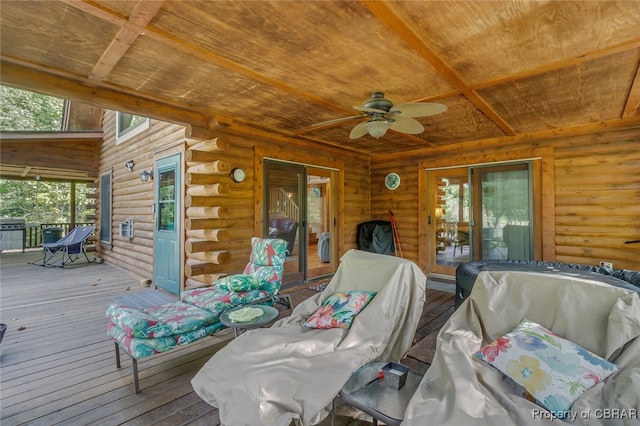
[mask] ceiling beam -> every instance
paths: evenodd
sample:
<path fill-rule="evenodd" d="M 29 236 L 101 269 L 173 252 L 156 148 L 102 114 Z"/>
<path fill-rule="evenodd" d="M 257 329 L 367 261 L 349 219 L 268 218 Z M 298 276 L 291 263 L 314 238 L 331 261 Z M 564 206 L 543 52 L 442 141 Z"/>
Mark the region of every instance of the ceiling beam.
<path fill-rule="evenodd" d="M 74 0 L 64 0 L 66 4 L 77 8 L 98 18 L 123 26 L 127 24 L 130 30 L 135 30 L 138 34 L 143 33 L 147 37 L 179 51 L 193 56 L 224 69 L 237 73 L 258 82 L 301 98 L 339 113 L 352 112 L 344 107 L 336 105 L 314 95 L 298 89 L 287 84 L 280 80 L 274 79 L 238 63 L 228 59 L 223 55 L 189 43 L 182 39 L 148 26 L 148 22 L 142 25 L 138 22 L 129 22 L 126 18 L 85 2 Z M 141 1 L 140 3 L 155 3 L 150 2 Z"/>
<path fill-rule="evenodd" d="M 292 139 L 292 134 L 275 129 L 267 128 L 256 123 L 240 120 L 220 114 L 203 115 L 199 111 L 186 109 L 183 107 L 147 99 L 105 88 L 90 88 L 75 79 L 71 79 L 66 76 L 47 73 L 16 62 L 13 58 L 8 58 L 0 55 L 0 67 L 2 71 L 2 83 L 22 89 L 58 97 L 84 102 L 113 110 L 131 113 L 183 125 L 190 125 L 207 129 L 228 128 L 233 125 L 240 125 L 244 128 L 262 129 L 270 133 L 274 137 L 279 134 Z M 326 141 L 311 139 L 298 136 L 301 141 L 306 139 L 318 143 L 329 143 Z"/>
<path fill-rule="evenodd" d="M 98 131 L 92 132 L 88 131 L 80 132 L 41 132 L 37 131 L 31 132 L 27 131 L 23 132 L 12 132 L 2 131 L 0 134 L 0 141 L 5 142 L 11 141 L 14 142 L 39 142 L 45 140 L 49 142 L 96 142 L 102 140 L 103 136 L 103 131 Z"/>
<path fill-rule="evenodd" d="M 163 5 L 165 0 L 155 0 L 153 1 L 141 1 L 136 6 L 128 21 L 124 21 L 124 25 L 103 54 L 87 79 L 87 85 L 91 87 L 96 87 L 111 71 L 138 38 L 145 33 L 140 32 L 139 27 L 146 27 Z"/>
<path fill-rule="evenodd" d="M 557 128 L 522 134 L 511 136 L 507 136 L 454 143 L 440 146 L 438 150 L 438 154 L 450 152 L 454 154 L 463 150 L 476 149 L 481 149 L 487 146 L 505 146 L 525 142 L 539 141 L 601 133 L 604 132 L 640 127 L 640 115 L 637 116 L 586 124 L 561 128 Z M 385 154 L 382 156 L 372 155 L 372 159 L 383 160 L 395 160 L 416 157 L 433 155 L 433 150 L 424 148 L 418 149 L 391 154 Z"/>
<path fill-rule="evenodd" d="M 366 0 L 360 0 L 370 11 L 374 15 L 386 26 L 403 40 L 420 55 L 451 84 L 458 90 L 474 105 L 479 109 L 502 130 L 508 135 L 515 135 L 516 131 L 490 104 L 470 87 L 454 69 L 429 45 L 416 34 L 413 30 L 395 11 L 387 2 Z"/>
<path fill-rule="evenodd" d="M 594 50 L 578 56 L 567 58 L 547 64 L 543 66 L 532 68 L 508 75 L 480 82 L 470 84 L 469 87 L 474 90 L 478 90 L 538 75 L 577 65 L 588 61 L 634 49 L 640 48 L 640 39 L 633 39 L 615 45 L 600 49 Z"/>
<path fill-rule="evenodd" d="M 0 65 L 2 72 L 2 83 L 19 88 L 44 94 L 88 103 L 110 109 L 149 117 L 180 124 L 190 124 L 198 126 L 207 127 L 210 120 L 198 111 L 179 105 L 148 99 L 106 88 L 90 88 L 75 79 L 71 79 L 65 76 L 47 73 L 33 69 L 28 65 L 18 64 L 11 58 L 1 56 Z"/>
<path fill-rule="evenodd" d="M 341 114 L 353 114 L 353 110 L 327 101 L 312 94 L 291 86 L 280 80 L 274 79 L 227 58 L 222 54 L 189 43 L 182 39 L 149 26 L 152 16 L 147 16 L 148 21 L 140 20 L 133 22 L 133 13 L 128 22 L 125 17 L 120 16 L 86 2 L 74 0 L 63 0 L 68 4 L 96 17 L 125 27 L 136 34 L 131 43 L 141 35 L 177 50 L 229 71 L 236 73 L 265 85 L 282 91 Z M 296 135 L 302 135 L 318 128 L 306 128 L 296 133 Z M 162 5 L 161 3 L 155 10 L 147 10 L 147 15 L 155 15 Z M 129 46 L 121 46 L 122 56 L 126 51 Z M 405 134 L 398 135 L 411 139 L 415 138 Z M 256 123 L 247 124 L 257 127 L 263 127 Z M 203 127 L 214 128 L 214 124 Z M 271 128 L 270 131 L 278 131 Z M 112 43 L 116 43 L 117 38 Z M 198 123 L 189 123 L 196 125 Z"/>
<path fill-rule="evenodd" d="M 336 105 L 314 95 L 293 87 L 281 81 L 269 77 L 228 59 L 222 55 L 189 43 L 184 40 L 156 29 L 148 25 L 161 8 L 164 1 L 152 2 L 141 1 L 136 7 L 130 18 L 117 13 L 89 1 L 75 0 L 60 0 L 65 4 L 78 9 L 95 17 L 104 20 L 122 28 L 105 52 L 91 74 L 86 80 L 86 85 L 92 87 L 102 86 L 103 90 L 110 90 L 109 86 L 101 82 L 108 74 L 131 46 L 140 36 L 145 36 L 172 48 L 193 56 L 224 69 L 237 73 L 258 82 L 285 92 L 339 113 L 352 114 L 352 110 L 345 107 Z M 211 113 L 207 123 L 180 120 L 175 122 L 182 124 L 190 124 L 207 128 L 213 128 L 220 124 L 216 122 L 217 114 Z M 126 112 L 131 112 L 151 117 L 152 114 L 134 110 L 128 110 L 100 103 L 100 105 Z M 41 71 L 49 72 L 52 70 L 36 65 Z M 306 133 L 311 129 L 304 129 L 296 134 L 301 135 Z M 72 95 L 65 96 L 59 93 L 55 95 L 75 99 Z M 120 92 L 119 88 L 111 88 L 116 92 Z M 407 137 L 404 133 L 399 135 Z M 36 90 L 25 86 L 30 90 Z M 71 79 L 76 80 L 79 76 Z M 195 113 L 195 109 L 190 110 Z"/>
<path fill-rule="evenodd" d="M 626 118 L 636 116 L 640 116 L 640 63 L 639 63 L 633 83 L 632 83 L 622 116 L 622 118 Z"/>

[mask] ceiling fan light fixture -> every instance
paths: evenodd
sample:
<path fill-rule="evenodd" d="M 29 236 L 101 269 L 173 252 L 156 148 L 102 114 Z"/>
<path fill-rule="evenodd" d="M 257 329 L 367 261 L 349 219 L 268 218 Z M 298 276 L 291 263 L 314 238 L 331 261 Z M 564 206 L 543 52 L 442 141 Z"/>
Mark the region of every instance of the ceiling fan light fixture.
<path fill-rule="evenodd" d="M 370 135 L 375 138 L 379 138 L 385 135 L 388 129 L 391 127 L 392 123 L 386 120 L 372 120 L 364 124 L 365 128 Z"/>

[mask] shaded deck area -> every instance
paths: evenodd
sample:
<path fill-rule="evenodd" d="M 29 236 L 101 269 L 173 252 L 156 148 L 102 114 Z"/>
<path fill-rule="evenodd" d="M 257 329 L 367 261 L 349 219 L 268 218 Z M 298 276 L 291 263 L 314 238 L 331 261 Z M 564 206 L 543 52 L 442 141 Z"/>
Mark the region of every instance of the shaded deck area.
<path fill-rule="evenodd" d="M 225 330 L 193 344 L 141 360 L 139 364 L 142 392 L 133 394 L 131 362 L 127 355 L 122 356 L 122 369 L 116 369 L 113 343 L 106 334 L 106 319 L 103 314 L 115 295 L 144 290 L 138 282 L 125 273 L 104 264 L 75 265 L 64 269 L 40 267 L 26 264 L 36 253 L 3 253 L 0 257 L 0 321 L 9 325 L 1 345 L 0 370 L 0 423 L 4 426 L 24 424 L 45 425 L 63 424 L 72 425 L 218 425 L 218 411 L 202 401 L 192 390 L 190 380 L 211 355 L 233 338 L 232 330 Z M 436 333 L 453 311 L 455 294 L 429 289 L 415 344 L 403 363 L 422 375 L 429 366 L 434 349 Z M 355 425 L 370 424 L 370 418 L 354 409 L 337 404 L 339 425 Z M 294 305 L 316 293 L 311 289 L 294 289 L 291 293 Z M 290 311 L 283 311 L 280 315 L 288 315 Z"/>

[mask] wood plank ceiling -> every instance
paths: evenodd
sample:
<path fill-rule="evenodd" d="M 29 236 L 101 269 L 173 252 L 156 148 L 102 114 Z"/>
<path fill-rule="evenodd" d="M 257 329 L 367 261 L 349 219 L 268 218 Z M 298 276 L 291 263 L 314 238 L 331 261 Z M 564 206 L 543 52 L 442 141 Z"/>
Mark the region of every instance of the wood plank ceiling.
<path fill-rule="evenodd" d="M 261 129 L 378 156 L 401 152 L 409 154 L 463 142 L 593 132 L 601 129 L 640 126 L 640 1 L 460 1 L 117 1 L 103 0 L 23 1 L 3 0 L 0 14 L 2 83 L 184 124 L 211 127 L 217 123 Z M 439 102 L 449 107 L 445 113 L 418 119 L 426 129 L 421 135 L 406 135 L 391 131 L 380 140 L 367 136 L 351 141 L 348 136 L 358 119 L 315 128 L 312 124 L 355 114 L 352 106 L 362 104 L 373 90 L 380 90 L 396 104 L 419 101 Z"/>

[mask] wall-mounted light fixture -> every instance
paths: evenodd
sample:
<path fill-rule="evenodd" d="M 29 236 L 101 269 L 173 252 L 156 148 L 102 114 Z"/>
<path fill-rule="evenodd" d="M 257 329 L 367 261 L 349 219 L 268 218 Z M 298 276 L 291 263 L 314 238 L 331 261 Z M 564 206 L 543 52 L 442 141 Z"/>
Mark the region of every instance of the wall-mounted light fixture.
<path fill-rule="evenodd" d="M 126 162 L 125 165 L 129 172 L 133 171 L 134 166 L 135 164 L 133 160 L 130 160 Z"/>
<path fill-rule="evenodd" d="M 153 179 L 153 169 L 148 169 L 150 170 L 143 170 L 140 174 L 140 178 L 142 182 L 147 182 L 150 178 Z"/>

